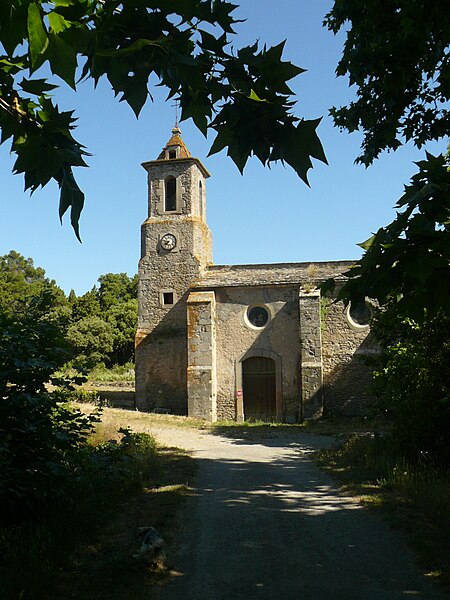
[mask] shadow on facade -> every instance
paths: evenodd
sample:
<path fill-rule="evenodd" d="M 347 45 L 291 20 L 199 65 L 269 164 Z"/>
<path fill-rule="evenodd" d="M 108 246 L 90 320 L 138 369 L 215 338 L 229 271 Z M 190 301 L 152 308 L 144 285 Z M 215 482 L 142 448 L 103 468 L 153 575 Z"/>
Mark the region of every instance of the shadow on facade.
<path fill-rule="evenodd" d="M 346 358 L 341 355 L 339 364 L 333 366 L 329 371 L 324 373 L 324 383 L 322 388 L 324 403 L 324 416 L 334 415 L 355 416 L 366 414 L 376 401 L 374 396 L 372 378 L 372 373 L 374 366 L 374 362 L 379 352 L 379 348 L 374 338 L 373 334 L 369 333 L 353 354 L 349 354 Z M 327 362 L 328 357 L 324 357 L 324 362 Z"/>
<path fill-rule="evenodd" d="M 253 331 L 249 330 L 247 340 L 243 339 L 241 348 L 222 348 L 223 340 L 218 345 L 218 357 L 217 366 L 218 395 L 217 402 L 219 419 L 229 419 L 231 415 L 245 415 L 245 397 L 239 397 L 238 392 L 242 393 L 242 362 L 248 358 L 258 356 L 266 356 L 276 361 L 276 399 L 277 411 L 276 420 L 292 423 L 299 422 L 303 418 L 302 395 L 300 336 L 298 316 L 298 301 L 289 298 L 273 316 L 267 326 L 255 335 Z M 186 302 L 188 294 L 185 294 L 164 316 L 148 336 L 142 339 L 137 350 L 140 355 L 140 364 L 146 366 L 136 377 L 137 406 L 142 410 L 167 410 L 175 414 L 186 415 L 188 406 L 187 396 L 188 338 Z M 377 353 L 377 346 L 371 333 L 355 348 L 350 346 L 347 356 L 342 352 L 338 355 L 332 352 L 327 355 L 324 346 L 323 363 L 324 370 L 323 385 L 308 402 L 319 405 L 323 402 L 323 416 L 336 415 L 354 416 L 364 414 L 374 401 L 371 386 L 371 367 L 368 363 Z M 234 389 L 221 388 L 221 370 L 227 361 L 233 363 Z M 220 303 L 235 302 L 222 294 Z"/>
<path fill-rule="evenodd" d="M 176 414 L 187 415 L 187 384 L 186 380 L 187 364 L 187 321 L 186 302 L 188 294 L 185 294 L 175 305 L 168 309 L 166 313 L 148 335 L 141 340 L 136 350 L 139 355 L 139 363 L 142 367 L 142 372 L 136 371 L 136 399 L 138 407 L 142 410 L 168 410 Z"/>

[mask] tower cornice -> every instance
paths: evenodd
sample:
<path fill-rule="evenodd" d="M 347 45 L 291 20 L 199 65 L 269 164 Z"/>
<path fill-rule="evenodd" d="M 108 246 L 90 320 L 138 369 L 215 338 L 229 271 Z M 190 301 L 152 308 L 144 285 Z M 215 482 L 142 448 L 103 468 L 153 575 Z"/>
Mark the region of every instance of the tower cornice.
<path fill-rule="evenodd" d="M 192 163 L 196 164 L 202 173 L 205 178 L 209 178 L 211 176 L 206 168 L 198 158 L 192 157 L 186 158 L 159 159 L 158 159 L 141 163 L 143 168 L 148 171 L 149 167 L 153 166 L 166 165 L 169 163 Z"/>

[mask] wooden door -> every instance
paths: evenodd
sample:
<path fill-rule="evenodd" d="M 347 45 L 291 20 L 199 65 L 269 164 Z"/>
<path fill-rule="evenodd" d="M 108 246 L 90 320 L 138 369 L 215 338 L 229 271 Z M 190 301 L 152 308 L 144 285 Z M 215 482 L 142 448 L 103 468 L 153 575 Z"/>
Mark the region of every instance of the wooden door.
<path fill-rule="evenodd" d="M 276 385 L 275 362 L 273 359 L 258 356 L 249 358 L 242 362 L 243 376 L 244 419 L 272 420 L 276 418 Z"/>

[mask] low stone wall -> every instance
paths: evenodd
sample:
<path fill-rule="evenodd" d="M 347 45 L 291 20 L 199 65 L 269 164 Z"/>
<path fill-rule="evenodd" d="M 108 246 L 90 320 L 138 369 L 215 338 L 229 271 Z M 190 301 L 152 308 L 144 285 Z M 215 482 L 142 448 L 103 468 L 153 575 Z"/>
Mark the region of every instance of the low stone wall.
<path fill-rule="evenodd" d="M 109 390 L 99 390 L 98 394 L 101 401 L 102 405 L 106 405 L 113 408 L 120 408 L 134 410 L 136 409 L 135 396 L 135 391 Z"/>
<path fill-rule="evenodd" d="M 134 382 L 91 382 L 82 389 L 91 392 L 95 392 L 99 397 L 101 405 L 105 405 L 114 408 L 121 408 L 133 410 L 136 410 L 135 391 Z"/>

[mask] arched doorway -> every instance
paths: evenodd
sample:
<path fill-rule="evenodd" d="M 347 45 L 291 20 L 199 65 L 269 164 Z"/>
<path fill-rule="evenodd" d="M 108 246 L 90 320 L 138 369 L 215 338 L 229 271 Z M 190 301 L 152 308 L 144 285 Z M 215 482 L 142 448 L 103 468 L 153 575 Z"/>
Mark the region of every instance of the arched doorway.
<path fill-rule="evenodd" d="M 274 360 L 270 358 L 262 356 L 254 356 L 246 359 L 242 363 L 243 401 L 244 419 L 252 419 L 271 420 L 275 419 L 277 415 L 276 404 L 276 365 Z"/>

